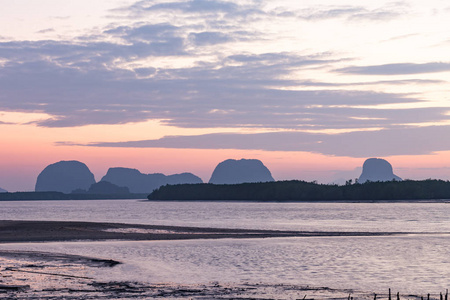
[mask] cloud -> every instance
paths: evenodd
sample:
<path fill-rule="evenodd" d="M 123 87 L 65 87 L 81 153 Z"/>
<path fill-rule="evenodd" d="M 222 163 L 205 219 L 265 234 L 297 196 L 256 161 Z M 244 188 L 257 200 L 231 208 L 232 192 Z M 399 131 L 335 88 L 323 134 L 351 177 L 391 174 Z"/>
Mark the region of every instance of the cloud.
<path fill-rule="evenodd" d="M 155 1 L 140 1 L 128 7 L 125 7 L 120 10 L 115 11 L 124 12 L 131 17 L 141 16 L 146 13 L 157 12 L 176 12 L 186 14 L 200 14 L 204 17 L 210 16 L 211 17 L 221 15 L 221 18 L 230 18 L 234 19 L 239 18 L 247 18 L 252 15 L 265 15 L 266 13 L 260 8 L 259 1 L 250 1 L 249 4 L 240 4 L 229 1 L 205 0 L 192 0 L 188 1 L 159 2 Z"/>
<path fill-rule="evenodd" d="M 401 75 L 418 74 L 427 73 L 446 72 L 450 71 L 450 63 L 438 62 L 431 62 L 429 63 L 424 63 L 420 64 L 412 63 L 399 63 L 379 65 L 367 66 L 355 66 L 337 69 L 336 72 L 349 74 L 368 75 Z"/>
<path fill-rule="evenodd" d="M 192 136 L 170 136 L 155 140 L 149 140 L 108 143 L 93 143 L 83 146 L 102 147 L 163 148 L 214 149 L 232 149 L 278 151 L 304 151 L 336 156 L 365 157 L 384 157 L 396 155 L 413 155 L 428 154 L 438 151 L 450 150 L 450 140 L 433 138 L 437 136 L 446 136 L 450 129 L 450 126 L 431 126 L 429 127 L 417 127 L 413 128 L 401 127 L 387 130 L 360 132 L 354 132 L 330 135 L 299 132 L 280 132 L 249 134 L 237 134 L 231 133 L 211 134 Z"/>
<path fill-rule="evenodd" d="M 180 38 L 179 34 L 180 28 L 167 23 L 160 23 L 156 24 L 149 24 L 133 26 L 121 26 L 110 29 L 104 31 L 105 34 L 109 34 L 121 37 L 127 41 L 148 42 L 161 42 L 169 40 L 175 38 Z"/>
<path fill-rule="evenodd" d="M 270 12 L 263 11 L 260 1 L 247 1 L 247 3 L 238 3 L 230 1 L 204 0 L 191 0 L 189 1 L 138 1 L 132 5 L 113 10 L 118 15 L 112 16 L 120 19 L 124 17 L 132 20 L 153 18 L 156 20 L 165 20 L 169 30 L 164 34 L 170 36 L 172 35 L 171 29 L 178 32 L 179 36 L 188 37 L 188 41 L 192 42 L 194 46 L 206 46 L 232 42 L 260 39 L 264 34 L 260 32 L 249 30 L 248 29 L 254 21 L 276 17 Z M 119 34 L 127 34 L 131 37 L 130 28 L 120 28 Z M 105 32 L 112 35 L 116 29 L 114 28 Z M 174 29 L 171 24 L 177 24 Z M 148 28 L 154 30 L 158 28 Z"/>
<path fill-rule="evenodd" d="M 421 35 L 417 33 L 413 33 L 411 34 L 406 34 L 392 37 L 385 40 L 382 42 L 386 42 L 395 41 L 407 39 L 413 37 L 417 37 Z"/>
<path fill-rule="evenodd" d="M 222 32 L 202 32 L 198 33 L 191 33 L 189 37 L 192 39 L 195 45 L 202 45 L 200 46 L 208 45 L 212 45 L 225 43 L 233 40 L 229 35 L 221 33 Z"/>
<path fill-rule="evenodd" d="M 382 85 L 397 85 L 395 86 L 404 85 L 416 85 L 437 84 L 447 83 L 443 80 L 421 79 L 406 79 L 404 80 L 389 80 L 358 82 L 341 83 L 331 82 L 324 82 L 308 80 L 298 81 L 295 83 L 299 86 L 312 87 L 355 87 L 359 86 Z"/>
<path fill-rule="evenodd" d="M 403 80 L 387 80 L 371 82 L 365 82 L 357 83 L 359 82 L 351 83 L 355 85 L 364 84 L 370 85 L 373 84 L 394 85 L 399 85 L 418 84 L 422 85 L 427 84 L 435 84 L 446 83 L 446 81 L 444 80 L 424 79 L 407 79 Z"/>
<path fill-rule="evenodd" d="M 0 43 L 0 58 L 4 59 L 8 62 L 5 67 L 9 69 L 16 67 L 17 72 L 20 72 L 24 63 L 39 63 L 57 66 L 62 70 L 66 67 L 70 66 L 79 68 L 83 67 L 83 71 L 89 71 L 93 69 L 109 69 L 116 59 L 121 59 L 128 60 L 148 57 L 151 56 L 172 56 L 185 55 L 183 39 L 173 38 L 164 41 L 146 42 L 137 42 L 130 44 L 117 44 L 109 42 L 72 42 L 42 41 L 30 42 L 26 41 L 20 42 L 6 42 Z"/>
<path fill-rule="evenodd" d="M 338 19 L 344 19 L 348 21 L 388 21 L 396 19 L 407 14 L 407 4 L 400 2 L 391 3 L 376 9 L 369 9 L 362 6 L 319 6 L 301 10 L 298 14 L 298 18 L 315 21 L 317 20 Z"/>
<path fill-rule="evenodd" d="M 156 68 L 135 68 L 134 71 L 138 76 L 146 77 L 155 74 L 157 70 Z"/>
<path fill-rule="evenodd" d="M 307 77 L 300 80 L 292 74 L 305 73 L 311 69 L 324 70 L 348 60 L 329 53 L 303 55 L 293 52 L 264 52 L 250 45 L 245 48 L 234 47 L 233 43 L 269 38 L 258 30 L 259 18 L 266 22 L 284 18 L 282 9 L 269 11 L 258 1 L 241 2 L 194 0 L 190 1 L 141 1 L 115 12 L 134 19 L 120 20 L 97 32 L 67 40 L 13 41 L 0 43 L 0 109 L 47 113 L 53 117 L 35 124 L 47 127 L 68 127 L 95 124 L 116 124 L 145 121 L 151 119 L 163 120 L 165 125 L 189 128 L 267 128 L 304 130 L 309 129 L 343 129 L 390 128 L 413 122 L 441 122 L 448 119 L 445 108 L 401 109 L 368 109 L 367 106 L 378 106 L 388 104 L 413 104 L 422 102 L 416 95 L 387 93 L 358 90 L 362 85 L 383 84 L 427 84 L 436 82 L 428 79 L 340 83 L 315 81 Z M 311 12 L 319 18 L 338 17 L 350 18 L 359 14 L 374 12 L 361 7 L 343 7 Z M 347 68 L 338 72 L 352 72 Z"/>
<path fill-rule="evenodd" d="M 338 8 L 315 9 L 304 9 L 300 17 L 305 19 L 312 20 L 318 20 L 338 18 L 344 17 L 347 18 L 352 15 L 359 14 L 365 10 L 361 7 L 342 7 Z"/>
<path fill-rule="evenodd" d="M 234 3 L 225 1 L 203 0 L 195 0 L 191 1 L 187 1 L 173 2 L 161 3 L 145 7 L 144 5 L 143 8 L 148 11 L 153 10 L 177 10 L 187 12 L 224 12 L 229 13 L 238 12 L 238 5 Z M 140 3 L 146 3 L 144 1 Z"/>
<path fill-rule="evenodd" d="M 55 29 L 53 28 L 46 28 L 48 29 L 43 29 L 36 32 L 37 33 L 43 34 L 53 32 L 55 32 Z"/>
<path fill-rule="evenodd" d="M 0 109 L 30 111 L 41 111 L 54 117 L 38 122 L 38 126 L 53 127 L 67 127 L 94 124 L 115 124 L 144 121 L 151 119 L 162 119 L 166 125 L 189 128 L 240 127 L 253 128 L 308 129 L 385 127 L 412 122 L 438 122 L 447 119 L 442 108 L 410 110 L 399 109 L 385 110 L 372 110 L 363 107 L 385 104 L 416 103 L 421 101 L 409 95 L 358 91 L 322 90 L 283 90 L 284 87 L 304 85 L 315 86 L 310 83 L 282 78 L 294 70 L 327 65 L 335 61 L 322 56 L 301 56 L 290 53 L 237 54 L 228 56 L 215 63 L 183 68 L 165 69 L 139 67 L 128 69 L 114 68 L 114 61 L 161 55 L 186 55 L 182 41 L 166 47 L 162 41 L 161 49 L 154 47 L 160 37 L 160 32 L 170 31 L 176 36 L 177 29 L 166 25 L 143 29 L 140 25 L 135 31 L 128 28 L 119 28 L 111 34 L 133 38 L 144 38 L 150 41 L 125 45 L 102 42 L 91 42 L 75 43 L 49 41 L 0 43 L 0 56 L 8 59 L 0 74 Z"/>
<path fill-rule="evenodd" d="M 376 11 L 372 11 L 357 13 L 349 17 L 350 22 L 351 21 L 357 21 L 361 20 L 368 21 L 366 20 L 373 21 L 387 21 L 395 19 L 403 15 L 402 13 L 398 12 L 389 11 L 381 10 L 374 10 Z"/>

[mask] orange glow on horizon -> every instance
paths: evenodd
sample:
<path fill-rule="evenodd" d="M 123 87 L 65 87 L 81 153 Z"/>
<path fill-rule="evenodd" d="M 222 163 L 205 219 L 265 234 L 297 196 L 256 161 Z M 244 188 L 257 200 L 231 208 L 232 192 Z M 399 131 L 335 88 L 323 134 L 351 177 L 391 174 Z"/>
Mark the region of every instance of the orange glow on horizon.
<path fill-rule="evenodd" d="M 267 166 L 276 180 L 296 179 L 310 181 L 317 180 L 324 183 L 332 182 L 340 176 L 346 179 L 351 179 L 359 176 L 359 169 L 366 158 L 341 157 L 305 152 L 299 152 L 225 149 L 220 150 L 202 149 L 129 148 L 96 147 L 55 145 L 55 141 L 66 140 L 90 140 L 89 128 L 60 128 L 56 129 L 40 128 L 33 125 L 0 125 L 2 132 L 2 147 L 0 147 L 0 186 L 10 191 L 23 190 L 33 190 L 37 175 L 48 165 L 63 160 L 77 160 L 86 164 L 94 174 L 97 180 L 101 179 L 110 167 L 125 167 L 137 169 L 143 173 L 163 173 L 167 175 L 185 172 L 190 172 L 202 178 L 204 182 L 208 181 L 216 165 L 225 159 L 259 159 Z M 391 163 L 396 174 L 403 178 L 419 179 L 434 178 L 450 179 L 450 151 L 422 155 L 417 155 L 382 157 Z M 95 131 L 93 136 L 99 136 L 102 131 Z M 102 126 L 92 127 L 101 130 Z M 128 132 L 123 129 L 122 133 Z M 159 131 L 158 135 L 164 134 Z"/>

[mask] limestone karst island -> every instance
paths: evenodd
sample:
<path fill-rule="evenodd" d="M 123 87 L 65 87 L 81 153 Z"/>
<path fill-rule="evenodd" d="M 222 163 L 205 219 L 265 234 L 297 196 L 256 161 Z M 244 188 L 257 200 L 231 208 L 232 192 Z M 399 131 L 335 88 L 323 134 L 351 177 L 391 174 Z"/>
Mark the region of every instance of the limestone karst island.
<path fill-rule="evenodd" d="M 77 161 L 62 161 L 49 165 L 38 175 L 34 192 L 25 192 L 9 193 L 4 190 L 0 190 L 0 200 L 36 200 L 49 199 L 54 200 L 77 199 L 132 199 L 167 200 L 216 200 L 225 201 L 229 200 L 258 201 L 352 201 L 427 200 L 450 199 L 450 182 L 430 179 L 421 181 L 403 180 L 395 174 L 392 166 L 388 161 L 378 158 L 369 158 L 363 163 L 361 175 L 357 178 L 348 180 L 345 185 L 329 184 L 322 184 L 297 180 L 285 181 L 275 181 L 269 169 L 259 160 L 255 159 L 225 160 L 216 166 L 208 183 L 203 183 L 201 178 L 191 173 L 186 173 L 167 175 L 158 173 L 150 174 L 144 174 L 136 169 L 121 167 L 111 167 L 100 181 L 96 182 L 93 174 L 84 163 Z"/>

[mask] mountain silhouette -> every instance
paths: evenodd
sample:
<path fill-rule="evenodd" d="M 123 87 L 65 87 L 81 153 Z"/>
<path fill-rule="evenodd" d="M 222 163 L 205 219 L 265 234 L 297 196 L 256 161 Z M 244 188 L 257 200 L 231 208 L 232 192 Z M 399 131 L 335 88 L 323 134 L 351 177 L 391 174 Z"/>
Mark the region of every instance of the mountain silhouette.
<path fill-rule="evenodd" d="M 127 187 L 131 193 L 149 193 L 163 185 L 169 184 L 198 183 L 203 183 L 203 181 L 198 177 L 190 173 L 186 173 L 170 175 L 167 176 L 159 173 L 151 174 L 142 174 L 139 170 L 135 169 L 119 167 L 110 168 L 105 176 L 100 181 L 107 181 L 121 187 Z"/>
<path fill-rule="evenodd" d="M 120 187 L 107 181 L 101 181 L 99 182 L 91 185 L 91 186 L 88 191 L 89 194 L 108 194 L 112 195 L 113 194 L 129 194 L 129 188 L 127 187 Z"/>
<path fill-rule="evenodd" d="M 46 167 L 38 176 L 35 188 L 35 192 L 50 191 L 69 193 L 78 189 L 88 190 L 91 185 L 95 183 L 95 179 L 93 175 L 85 164 L 78 161 L 60 161 Z"/>
<path fill-rule="evenodd" d="M 243 159 L 239 160 L 229 159 L 218 164 L 213 172 L 211 177 L 208 183 L 219 184 L 237 184 L 241 183 L 262 182 L 270 182 L 274 181 L 274 180 L 269 170 L 260 160 L 254 159 Z"/>
<path fill-rule="evenodd" d="M 377 158 L 369 158 L 364 162 L 363 167 L 362 173 L 357 181 L 360 183 L 364 183 L 368 181 L 376 182 L 377 181 L 390 181 L 394 180 L 401 181 L 402 179 L 394 174 L 392 166 L 389 162 L 383 159 Z"/>
<path fill-rule="evenodd" d="M 0 189 L 0 193 L 6 193 L 7 191 L 1 188 Z"/>

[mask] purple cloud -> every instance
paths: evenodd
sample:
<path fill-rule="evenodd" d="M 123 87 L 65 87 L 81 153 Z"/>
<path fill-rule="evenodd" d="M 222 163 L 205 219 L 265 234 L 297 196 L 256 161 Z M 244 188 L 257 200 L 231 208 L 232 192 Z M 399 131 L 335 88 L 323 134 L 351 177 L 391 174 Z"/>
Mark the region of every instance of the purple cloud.
<path fill-rule="evenodd" d="M 366 75 L 401 75 L 418 74 L 427 73 L 446 72 L 450 71 L 450 63 L 438 62 L 431 62 L 429 63 L 424 63 L 420 64 L 412 63 L 400 63 L 379 65 L 367 66 L 355 66 L 337 69 L 336 72 L 349 74 Z"/>
<path fill-rule="evenodd" d="M 450 126 L 432 126 L 430 127 L 416 127 L 412 128 L 400 127 L 387 130 L 333 134 L 323 134 L 299 132 L 280 132 L 249 134 L 242 134 L 226 133 L 191 136 L 170 136 L 159 139 L 123 142 L 99 143 L 92 143 L 83 146 L 102 147 L 160 148 L 205 149 L 232 149 L 278 151 L 302 151 L 319 153 L 327 155 L 357 157 L 383 157 L 395 155 L 413 155 L 428 154 L 438 151 L 450 150 L 450 140 L 433 138 L 437 136 L 446 136 L 450 129 Z M 59 144 L 66 145 L 63 141 Z"/>

